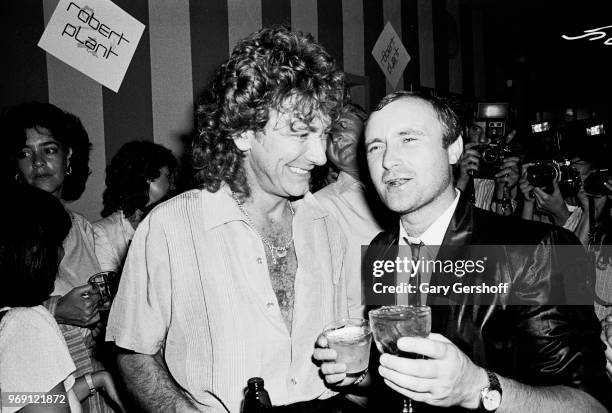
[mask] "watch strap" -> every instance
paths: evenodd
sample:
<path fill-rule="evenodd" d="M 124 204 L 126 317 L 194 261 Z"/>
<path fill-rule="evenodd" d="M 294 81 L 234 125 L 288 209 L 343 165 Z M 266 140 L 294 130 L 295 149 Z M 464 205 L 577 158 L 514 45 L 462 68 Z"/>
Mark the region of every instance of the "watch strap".
<path fill-rule="evenodd" d="M 90 394 L 90 395 L 94 395 L 97 391 L 94 385 L 91 373 L 86 373 L 84 376 L 84 378 L 89 388 Z"/>
<path fill-rule="evenodd" d="M 351 384 L 356 385 L 357 385 L 363 381 L 367 376 L 368 372 L 368 368 L 366 368 L 366 370 Z"/>
<path fill-rule="evenodd" d="M 492 409 L 490 407 L 489 409 L 485 408 L 485 399 L 488 394 L 493 391 L 498 392 L 500 397 L 499 401 L 501 404 L 502 390 L 501 385 L 497 375 L 493 372 L 487 369 L 486 371 L 489 383 L 488 386 L 482 389 L 480 395 L 480 403 L 478 411 L 483 412 L 487 412 L 496 411 L 499 405 Z"/>
<path fill-rule="evenodd" d="M 489 370 L 486 370 L 489 382 L 489 388 L 495 390 L 499 391 L 501 394 L 502 388 L 501 390 L 501 385 L 498 378 L 496 374 Z"/>

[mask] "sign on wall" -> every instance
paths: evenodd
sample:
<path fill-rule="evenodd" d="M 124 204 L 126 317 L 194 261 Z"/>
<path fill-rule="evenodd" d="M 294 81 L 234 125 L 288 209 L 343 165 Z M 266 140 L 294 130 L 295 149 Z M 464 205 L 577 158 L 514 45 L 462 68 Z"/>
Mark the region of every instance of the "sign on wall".
<path fill-rule="evenodd" d="M 390 84 L 395 88 L 399 80 L 402 75 L 404 70 L 411 59 L 404 46 L 399 36 L 398 36 L 390 22 L 387 22 L 372 51 L 372 55 L 378 63 Z"/>
<path fill-rule="evenodd" d="M 144 30 L 144 25 L 109 0 L 60 0 L 38 44 L 42 49 L 100 83 L 114 91 L 118 91 L 137 46 Z"/>

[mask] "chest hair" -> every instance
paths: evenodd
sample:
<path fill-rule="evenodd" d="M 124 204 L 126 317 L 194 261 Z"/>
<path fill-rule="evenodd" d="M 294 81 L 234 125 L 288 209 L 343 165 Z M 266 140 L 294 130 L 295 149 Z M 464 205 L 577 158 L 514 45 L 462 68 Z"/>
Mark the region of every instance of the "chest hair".
<path fill-rule="evenodd" d="M 291 331 L 295 298 L 295 277 L 297 269 L 297 259 L 293 242 L 287 248 L 287 255 L 284 257 L 277 257 L 275 264 L 269 249 L 265 248 L 270 278 L 273 290 L 276 296 L 283 319 L 289 332 Z M 285 246 L 288 240 L 292 238 L 291 226 L 289 225 L 284 228 L 278 222 L 270 222 L 263 234 L 274 246 Z"/>

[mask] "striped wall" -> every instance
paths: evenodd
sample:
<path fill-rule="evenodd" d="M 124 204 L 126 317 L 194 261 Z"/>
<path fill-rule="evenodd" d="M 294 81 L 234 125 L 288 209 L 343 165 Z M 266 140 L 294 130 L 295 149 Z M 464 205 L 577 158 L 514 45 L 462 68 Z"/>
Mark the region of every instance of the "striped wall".
<path fill-rule="evenodd" d="M 411 59 L 397 88 L 415 88 L 423 86 L 481 97 L 485 92 L 485 74 L 484 45 L 482 41 L 483 17 L 456 0 L 431 1 L 427 0 L 112 0 L 119 6 L 147 26 L 119 92 L 113 92 L 42 51 L 36 44 L 59 0 L 2 0 L 0 4 L 0 36 L 4 53 L 0 91 L 0 109 L 29 100 L 48 101 L 78 115 L 88 131 L 94 146 L 91 159 L 92 172 L 85 194 L 71 207 L 96 220 L 101 209 L 101 194 L 104 188 L 104 167 L 123 143 L 136 139 L 150 140 L 168 146 L 178 157 L 184 153 L 184 141 L 193 131 L 193 106 L 219 64 L 227 58 L 236 41 L 264 25 L 284 24 L 311 34 L 321 42 L 344 70 L 359 79 L 367 79 L 367 93 L 361 89 L 354 95 L 357 102 L 371 107 L 383 96 L 395 88 L 387 82 L 370 51 L 388 20 L 402 39 Z M 451 15 L 459 28 L 461 49 L 455 57 L 448 56 L 446 25 L 447 13 Z"/>

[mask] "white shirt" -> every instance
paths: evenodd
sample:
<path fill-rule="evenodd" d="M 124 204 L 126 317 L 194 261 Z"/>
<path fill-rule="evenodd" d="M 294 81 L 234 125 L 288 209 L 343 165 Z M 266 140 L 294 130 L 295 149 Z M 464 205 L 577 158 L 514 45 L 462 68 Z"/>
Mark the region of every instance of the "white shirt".
<path fill-rule="evenodd" d="M 66 392 L 70 392 L 75 382 L 74 373 L 76 368 L 57 324 L 49 312 L 42 305 L 33 307 L 18 307 L 9 309 L 0 322 L 0 387 L 3 392 L 13 392 L 21 394 L 28 392 L 46 393 L 62 382 Z M 25 406 L 4 406 L 0 401 L 0 412 L 5 413 L 12 413 Z M 78 404 L 70 406 L 72 412 L 81 411 Z M 68 396 L 65 401 L 68 405 Z"/>
<path fill-rule="evenodd" d="M 461 192 L 455 189 L 456 195 L 454 200 L 449 207 L 423 232 L 419 238 L 415 238 L 408 235 L 400 219 L 399 228 L 399 246 L 408 246 L 411 244 L 417 244 L 422 243 L 426 246 L 432 246 L 435 248 L 421 248 L 421 255 L 426 255 L 426 258 L 433 259 L 436 257 L 439 247 L 442 243 L 445 235 L 458 203 Z M 398 284 L 401 282 L 409 282 L 409 275 L 406 273 L 398 273 Z M 425 272 L 421 272 L 421 283 L 428 283 L 431 277 L 431 273 Z M 406 294 L 398 294 L 397 299 L 399 304 L 406 304 Z M 421 303 L 426 303 L 427 293 L 421 293 Z M 415 260 L 423 257 L 416 257 Z"/>
<path fill-rule="evenodd" d="M 271 282 L 262 240 L 249 226 L 244 215 L 237 206 L 225 185 L 216 194 L 201 189 L 186 192 L 156 207 L 139 225 L 129 250 L 117 295 L 110 312 L 106 338 L 124 348 L 151 355 L 162 349 L 171 376 L 198 401 L 213 406 L 212 412 L 222 409 L 217 398 L 232 412 L 239 412 L 244 390 L 249 377 L 262 377 L 273 404 L 280 405 L 333 396 L 332 392 L 326 387 L 312 358 L 315 341 L 326 325 L 337 319 L 350 317 L 343 260 L 346 252 L 346 240 L 338 225 L 310 194 L 293 203 L 295 214 L 293 220 L 294 246 L 299 265 L 295 277 L 295 298 L 291 335 L 287 330 Z"/>
<path fill-rule="evenodd" d="M 324 209 L 328 211 L 338 222 L 347 239 L 347 256 L 345 260 L 347 267 L 347 280 L 349 291 L 349 298 L 361 298 L 361 276 L 362 246 L 367 247 L 375 236 L 382 231 L 367 201 L 364 184 L 345 172 L 340 172 L 337 181 L 326 186 L 314 194 L 316 198 Z"/>
<path fill-rule="evenodd" d="M 102 271 L 119 271 L 122 267 L 127 253 L 128 247 L 133 237 L 135 230 L 124 215 L 123 211 L 119 210 L 108 216 L 93 223 L 95 247 L 95 252 Z"/>
<path fill-rule="evenodd" d="M 415 238 L 408 235 L 400 219 L 399 245 L 409 245 L 409 243 L 417 243 L 421 242 L 425 245 L 441 245 L 443 239 L 454 213 L 458 203 L 460 195 L 460 191 L 456 190 L 456 196 L 452 203 L 423 233 L 419 238 Z"/>

